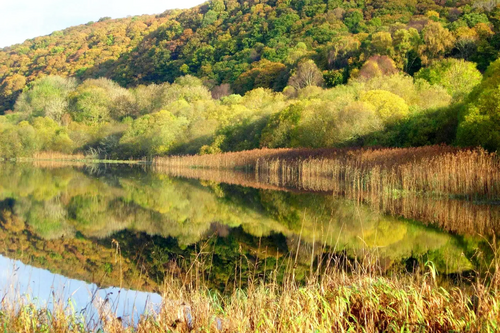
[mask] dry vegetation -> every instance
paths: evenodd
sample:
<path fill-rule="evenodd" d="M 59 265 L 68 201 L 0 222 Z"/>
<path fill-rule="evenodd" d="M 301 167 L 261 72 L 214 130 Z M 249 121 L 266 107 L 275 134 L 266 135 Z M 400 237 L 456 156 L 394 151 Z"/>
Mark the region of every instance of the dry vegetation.
<path fill-rule="evenodd" d="M 312 190 L 331 191 L 345 193 L 353 197 L 358 196 L 362 197 L 369 193 L 375 195 L 401 193 L 431 193 L 437 195 L 465 196 L 471 198 L 496 199 L 500 197 L 500 161 L 496 154 L 488 153 L 481 149 L 460 149 L 448 146 L 429 146 L 416 148 L 350 149 L 266 149 L 241 152 L 210 155 L 167 157 L 154 159 L 153 163 L 158 170 L 191 168 L 236 169 L 254 170 L 260 180 L 279 186 L 292 186 Z"/>
<path fill-rule="evenodd" d="M 115 316 L 111 308 L 98 300 L 97 304 L 100 314 L 100 325 L 83 325 L 84 318 L 60 305 L 53 310 L 39 309 L 32 303 L 14 304 L 3 301 L 0 316 L 0 323 L 6 332 L 84 332 L 97 331 L 100 326 L 106 332 L 308 332 L 466 332 L 496 332 L 500 319 L 500 304 L 498 300 L 497 280 L 494 275 L 489 284 L 474 284 L 465 288 L 453 287 L 446 288 L 440 287 L 432 264 L 428 264 L 420 273 L 383 276 L 370 269 L 355 268 L 349 273 L 335 265 L 329 266 L 320 281 L 314 271 L 308 284 L 301 286 L 294 281 L 293 257 L 288 262 L 289 268 L 284 284 L 280 285 L 275 280 L 265 284 L 256 280 L 251 281 L 247 290 L 235 289 L 230 295 L 222 295 L 200 286 L 198 282 L 186 285 L 174 280 L 165 285 L 164 300 L 159 313 L 150 312 L 141 318 L 135 327 Z M 276 272 L 267 272 L 272 276 Z"/>
<path fill-rule="evenodd" d="M 32 157 L 18 157 L 12 160 L 19 162 L 31 162 L 38 167 L 49 167 L 53 166 L 56 167 L 73 165 L 74 166 L 82 166 L 91 163 L 120 163 L 131 164 L 146 163 L 146 159 L 140 160 L 116 160 L 100 159 L 98 155 L 84 154 L 66 154 L 58 152 L 48 151 L 50 152 L 40 152 L 34 153 Z"/>
<path fill-rule="evenodd" d="M 436 225 L 445 230 L 465 234 L 494 234 L 500 231 L 498 220 L 500 209 L 499 205 L 490 205 L 500 199 L 500 161 L 497 155 L 488 153 L 481 149 L 462 149 L 446 146 L 432 146 L 417 148 L 393 149 L 266 149 L 224 154 L 159 158 L 153 161 L 155 170 L 169 175 L 235 184 L 265 189 L 294 190 L 328 192 L 367 204 L 373 208 L 394 215 Z M 236 172 L 232 169 L 253 170 L 249 173 Z"/>
<path fill-rule="evenodd" d="M 105 304 L 99 304 L 101 328 L 106 332 L 359 332 L 496 332 L 500 323 L 499 259 L 494 260 L 486 276 L 478 275 L 477 279 L 456 284 L 442 283 L 431 262 L 414 273 L 384 273 L 368 260 L 352 265 L 347 261 L 324 260 L 311 254 L 311 268 L 309 282 L 302 286 L 295 278 L 296 255 L 292 254 L 281 264 L 286 265 L 284 283 L 278 283 L 277 269 L 264 273 L 272 279 L 263 280 L 258 276 L 251 276 L 246 289 L 236 288 L 230 294 L 220 294 L 205 287 L 202 280 L 205 262 L 202 255 L 192 266 L 189 282 L 171 278 L 164 284 L 163 303 L 159 312 L 142 316 L 136 325 L 127 325 L 126 321 L 116 317 Z M 266 150 L 201 156 L 158 158 L 153 161 L 156 171 L 209 180 L 222 180 L 249 186 L 277 188 L 295 186 L 312 190 L 332 191 L 407 217 L 437 222 L 445 229 L 456 231 L 461 227 L 476 233 L 495 229 L 493 208 L 449 199 L 454 196 L 495 200 L 500 196 L 499 160 L 496 155 L 480 150 L 462 150 L 445 146 L 419 148 L 397 149 L 372 149 L 318 150 L 302 149 Z M 17 304 L 4 297 L 0 314 L 0 324 L 6 332 L 86 332 L 99 330 L 99 326 L 84 325 L 85 320 L 77 313 L 61 306 L 52 311 L 37 308 L 33 303 Z M 255 170 L 254 174 L 232 173 L 231 169 Z M 479 226 L 473 222 L 478 218 L 485 223 Z M 438 200 L 426 200 L 429 193 Z M 237 282 L 238 267 L 234 268 Z"/>

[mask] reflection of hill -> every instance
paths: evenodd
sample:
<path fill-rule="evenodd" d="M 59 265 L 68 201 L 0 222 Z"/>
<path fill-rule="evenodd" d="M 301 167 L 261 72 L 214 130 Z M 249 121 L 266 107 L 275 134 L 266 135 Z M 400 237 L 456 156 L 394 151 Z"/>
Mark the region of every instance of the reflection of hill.
<path fill-rule="evenodd" d="M 95 283 L 101 286 L 116 286 L 121 284 L 125 288 L 148 291 L 159 290 L 158 285 L 143 272 L 130 258 L 123 257 L 111 246 L 104 246 L 89 239 L 63 237 L 56 239 L 44 239 L 27 229 L 25 223 L 17 216 L 11 213 L 4 200 L 1 204 L 0 225 L 0 253 L 11 258 L 20 260 L 33 266 L 50 270 L 51 272 L 61 274 L 68 277 Z"/>
<path fill-rule="evenodd" d="M 466 250 L 457 237 L 414 223 L 410 223 L 382 214 L 377 210 L 351 200 L 312 193 L 298 193 L 249 188 L 206 181 L 184 180 L 147 172 L 139 168 L 117 167 L 109 171 L 66 168 L 42 169 L 21 165 L 4 164 L 0 180 L 0 197 L 4 199 L 3 238 L 7 243 L 8 255 L 21 258 L 17 250 L 50 269 L 59 270 L 72 277 L 94 282 L 107 271 L 106 281 L 117 281 L 117 271 L 112 269 L 115 251 L 111 245 L 110 236 L 119 241 L 127 271 L 126 283 L 146 289 L 156 285 L 147 279 L 141 282 L 140 273 L 143 268 L 155 279 L 162 276 L 170 261 L 180 256 L 188 259 L 210 235 L 218 235 L 210 251 L 217 257 L 210 274 L 219 276 L 219 284 L 231 274 L 244 253 L 250 257 L 281 257 L 296 249 L 302 252 L 298 257 L 307 267 L 313 249 L 318 256 L 323 251 L 343 251 L 351 257 L 362 256 L 368 251 L 376 253 L 387 262 L 399 262 L 407 258 L 430 255 L 438 262 L 440 271 L 455 272 L 472 268 L 472 263 L 461 253 Z M 268 254 L 258 250 L 260 242 L 266 243 Z M 82 271 L 71 272 L 71 265 L 82 267 Z M 299 237 L 304 246 L 296 247 Z M 473 246 L 477 242 L 472 239 L 467 244 Z"/>
<path fill-rule="evenodd" d="M 244 186 L 260 189 L 266 189 L 283 191 L 321 193 L 335 193 L 337 197 L 342 197 L 367 204 L 373 209 L 392 215 L 420 221 L 429 224 L 436 225 L 445 230 L 457 233 L 470 235 L 500 233 L 500 205 L 484 203 L 479 204 L 466 200 L 462 200 L 441 196 L 425 196 L 415 193 L 399 191 L 382 195 L 364 190 L 360 191 L 340 184 L 332 178 L 319 175 L 312 177 L 289 178 L 278 175 L 259 174 L 236 172 L 228 170 L 177 168 L 157 168 L 156 171 L 165 174 L 192 179 L 201 179 L 205 181 L 212 181 Z"/>

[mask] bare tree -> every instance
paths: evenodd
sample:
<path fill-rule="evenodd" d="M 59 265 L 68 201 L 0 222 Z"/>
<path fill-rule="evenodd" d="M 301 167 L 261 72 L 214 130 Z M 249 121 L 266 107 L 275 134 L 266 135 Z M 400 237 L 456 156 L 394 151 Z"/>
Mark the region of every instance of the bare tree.
<path fill-rule="evenodd" d="M 229 84 L 225 83 L 214 87 L 211 92 L 213 100 L 214 99 L 219 99 L 223 97 L 228 96 L 232 94 L 232 90 Z"/>
<path fill-rule="evenodd" d="M 496 6 L 500 5 L 500 0 L 484 0 L 482 1 L 477 1 L 473 4 L 473 8 L 478 8 L 483 10 L 487 12 L 491 12 Z"/>
<path fill-rule="evenodd" d="M 298 65 L 296 73 L 289 78 L 288 85 L 293 87 L 298 90 L 308 86 L 322 86 L 324 82 L 322 73 L 316 65 L 313 60 L 309 60 Z"/>

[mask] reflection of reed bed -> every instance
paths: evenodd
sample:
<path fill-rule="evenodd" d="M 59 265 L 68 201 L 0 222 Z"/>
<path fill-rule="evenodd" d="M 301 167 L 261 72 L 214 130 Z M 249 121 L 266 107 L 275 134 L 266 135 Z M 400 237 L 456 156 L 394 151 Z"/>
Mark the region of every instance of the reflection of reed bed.
<path fill-rule="evenodd" d="M 174 176 L 237 185 L 267 190 L 294 191 L 315 192 L 333 192 L 337 196 L 343 196 L 349 199 L 365 203 L 372 208 L 394 216 L 398 216 L 437 226 L 444 230 L 463 234 L 475 235 L 479 233 L 483 235 L 500 234 L 500 205 L 479 204 L 466 200 L 460 200 L 443 197 L 433 197 L 408 194 L 401 196 L 380 196 L 372 192 L 365 191 L 359 192 L 350 192 L 331 179 L 324 177 L 314 177 L 306 178 L 298 185 L 293 182 L 282 182 L 280 178 L 274 180 L 266 175 L 259 175 L 257 180 L 255 174 L 225 170 L 177 168 L 176 169 L 157 167 L 154 171 Z"/>
<path fill-rule="evenodd" d="M 367 149 L 267 149 L 211 155 L 167 157 L 154 159 L 153 164 L 158 167 L 178 169 L 193 167 L 216 169 L 230 169 L 241 168 L 255 171 L 260 180 L 279 186 L 290 186 L 294 183 L 296 187 L 312 190 L 340 190 L 348 192 L 370 192 L 379 195 L 393 194 L 397 192 L 423 192 L 444 195 L 456 195 L 477 198 L 496 199 L 500 197 L 500 161 L 497 156 L 480 149 L 462 149 L 446 146 L 429 146 L 420 148 Z"/>
<path fill-rule="evenodd" d="M 273 183 L 266 181 L 254 173 L 244 172 L 235 170 L 221 169 L 196 169 L 180 167 L 176 168 L 167 167 L 160 165 L 153 166 L 153 171 L 158 173 L 170 175 L 169 176 L 215 182 L 254 188 L 258 189 L 284 191 L 305 191 L 318 192 L 323 191 L 320 189 L 308 190 L 304 188 L 297 188 L 294 184 L 282 185 L 273 185 Z M 324 191 L 331 191 L 330 188 Z"/>
<path fill-rule="evenodd" d="M 399 216 L 410 219 L 417 220 L 424 223 L 435 225 L 444 230 L 460 234 L 476 235 L 479 234 L 483 235 L 500 234 L 500 206 L 496 205 L 490 205 L 476 204 L 472 202 L 463 200 L 456 200 L 444 198 L 440 199 L 431 199 L 419 196 L 409 196 L 400 198 L 390 198 L 373 202 L 369 200 L 369 204 L 374 208 L 395 216 Z"/>

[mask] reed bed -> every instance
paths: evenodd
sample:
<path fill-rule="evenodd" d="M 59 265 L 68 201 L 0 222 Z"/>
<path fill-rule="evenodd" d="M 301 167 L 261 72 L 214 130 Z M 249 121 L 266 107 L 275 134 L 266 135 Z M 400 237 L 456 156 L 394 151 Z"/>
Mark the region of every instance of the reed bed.
<path fill-rule="evenodd" d="M 364 197 L 367 193 L 378 196 L 387 194 L 392 195 L 402 193 L 421 193 L 451 196 L 460 196 L 469 199 L 482 199 L 495 200 L 500 198 L 500 161 L 497 155 L 488 153 L 482 149 L 468 150 L 451 150 L 447 147 L 437 147 L 411 148 L 398 151 L 372 150 L 374 151 L 361 150 L 338 159 L 319 158 L 310 158 L 291 161 L 279 159 L 258 161 L 258 173 L 268 178 L 269 183 L 287 185 L 295 184 L 303 188 L 329 189 L 338 192 L 344 192 L 353 197 L 357 196 Z"/>
<path fill-rule="evenodd" d="M 367 204 L 372 208 L 392 215 L 420 221 L 424 223 L 438 226 L 444 230 L 473 235 L 479 234 L 488 235 L 500 233 L 500 205 L 495 204 L 500 200 L 500 161 L 497 155 L 489 153 L 481 149 L 462 149 L 446 146 L 431 146 L 418 148 L 392 149 L 291 149 L 263 150 L 215 155 L 163 158 L 154 161 L 154 170 L 171 175 L 234 184 L 262 189 L 316 192 L 326 192 Z M 231 172 L 231 168 L 226 168 L 226 160 L 233 160 L 241 169 L 248 163 L 245 168 L 254 172 Z M 205 161 L 200 169 L 200 161 Z"/>
<path fill-rule="evenodd" d="M 213 169 L 238 169 L 253 170 L 259 181 L 282 187 L 293 187 L 321 191 L 343 192 L 353 197 L 365 197 L 367 193 L 376 196 L 405 192 L 422 193 L 429 193 L 437 195 L 462 196 L 471 199 L 481 198 L 491 200 L 500 199 L 500 160 L 497 155 L 480 149 L 460 149 L 448 146 L 428 146 L 415 148 L 353 149 L 267 149 L 212 155 L 167 157 L 153 159 L 153 166 L 158 169 L 208 168 Z"/>
<path fill-rule="evenodd" d="M 79 166 L 91 163 L 118 164 L 149 164 L 149 161 L 145 158 L 138 160 L 112 160 L 100 157 L 96 155 L 74 154 L 67 154 L 56 152 L 39 152 L 30 157 L 19 157 L 12 160 L 18 162 L 32 162 L 35 166 L 48 167 L 70 166 L 72 165 Z"/>
<path fill-rule="evenodd" d="M 88 158 L 90 157 L 80 153 L 81 154 L 66 154 L 58 152 L 51 152 L 41 151 L 43 152 L 38 152 L 33 155 L 32 158 L 36 160 L 51 160 L 68 161 L 72 161 L 90 159 Z"/>
<path fill-rule="evenodd" d="M 487 285 L 478 283 L 466 289 L 456 287 L 444 288 L 439 286 L 435 270 L 430 263 L 421 273 L 415 275 L 403 274 L 391 276 L 382 276 L 362 269 L 350 273 L 331 267 L 321 280 L 313 279 L 306 285 L 299 285 L 293 279 L 293 269 L 285 284 L 279 285 L 275 282 L 266 283 L 255 281 L 246 290 L 236 289 L 230 295 L 222 295 L 201 286 L 195 289 L 174 281 L 166 284 L 160 310 L 143 316 L 136 325 L 128 325 L 105 306 L 99 306 L 100 325 L 90 326 L 82 323 L 83 318 L 72 309 L 58 307 L 53 311 L 38 309 L 31 303 L 16 306 L 3 301 L 0 316 L 0 324 L 5 332 L 187 332 L 490 332 L 496 332 L 500 323 L 500 298 L 495 282 Z"/>

